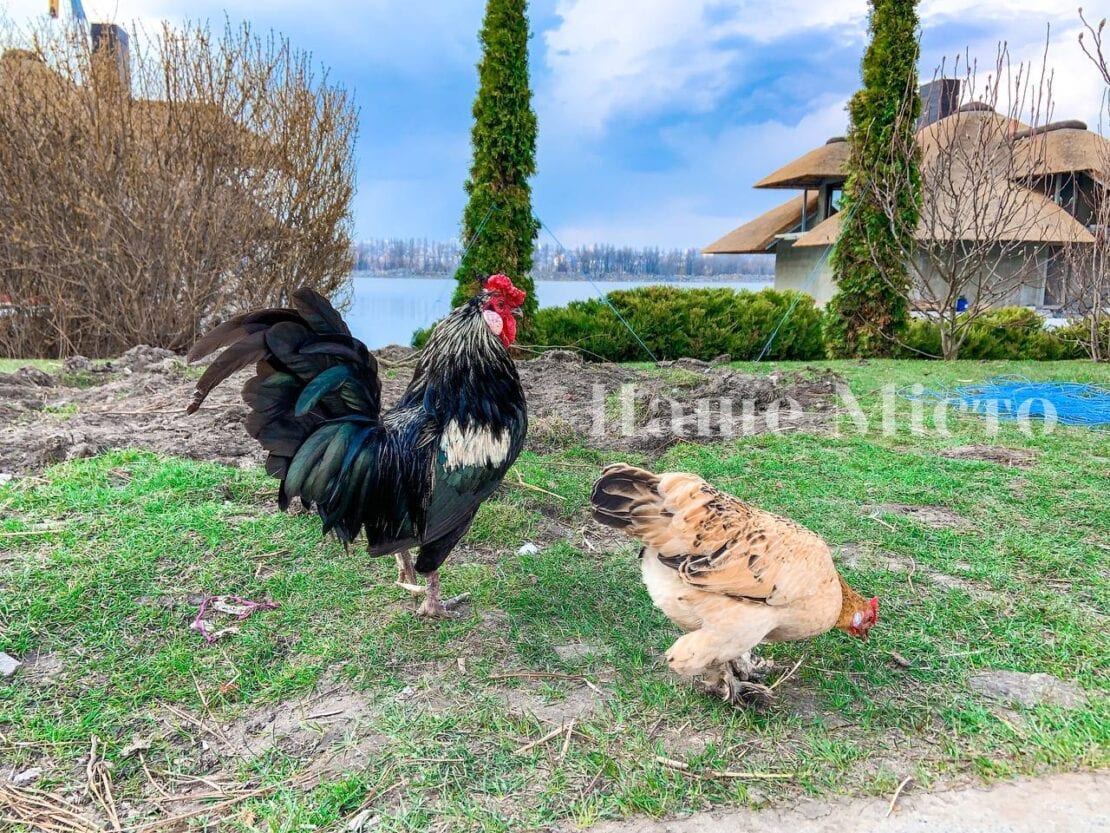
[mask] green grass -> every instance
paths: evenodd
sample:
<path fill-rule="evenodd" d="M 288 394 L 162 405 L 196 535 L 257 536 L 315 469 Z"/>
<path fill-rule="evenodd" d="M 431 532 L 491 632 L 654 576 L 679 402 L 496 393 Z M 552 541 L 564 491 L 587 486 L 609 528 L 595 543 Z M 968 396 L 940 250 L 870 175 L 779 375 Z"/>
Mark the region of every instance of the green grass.
<path fill-rule="evenodd" d="M 364 732 L 383 736 L 369 764 L 302 790 L 285 781 L 310 762 L 287 748 L 224 768 L 220 777 L 274 788 L 233 808 L 220 830 L 297 830 L 336 827 L 366 802 L 386 830 L 516 830 L 636 814 L 669 814 L 729 803 L 760 804 L 799 794 L 888 794 L 908 774 L 922 787 L 941 780 L 1110 765 L 1107 611 L 1110 601 L 1107 435 L 1073 427 L 1027 436 L 1010 424 L 989 438 L 980 419 L 954 419 L 951 437 L 912 434 L 901 420 L 895 435 L 839 433 L 764 435 L 716 445 L 676 445 L 653 468 L 694 470 L 730 492 L 804 523 L 834 544 L 855 546 L 860 561 L 843 571 L 850 584 L 882 598 L 882 619 L 867 644 L 834 633 L 805 644 L 769 646 L 763 653 L 786 667 L 806 657 L 769 711 L 740 712 L 703 698 L 659 666 L 658 656 L 678 635 L 643 592 L 633 543 L 606 546 L 585 512 L 589 484 L 605 461 L 642 458 L 577 447 L 549 456 L 523 455 L 516 468 L 526 482 L 557 496 L 509 484 L 484 506 L 467 539 L 444 570 L 445 591 L 473 593 L 465 618 L 443 624 L 416 620 L 388 560 L 376 562 L 321 537 L 314 517 L 275 514 L 272 482 L 261 473 L 128 451 L 66 464 L 0 490 L 0 648 L 18 657 L 47 653 L 59 668 L 49 684 L 23 672 L 0 690 L 0 758 L 11 767 L 43 766 L 50 789 L 81 783 L 92 734 L 104 744 L 118 801 L 137 801 L 152 794 L 139 760 L 120 751 L 136 735 L 153 741 L 143 761 L 168 790 L 167 771 L 215 778 L 205 730 L 174 718 L 170 706 L 213 726 L 320 689 L 354 689 L 369 708 Z M 1090 364 L 825 362 L 844 375 L 874 424 L 884 383 L 953 384 L 1001 373 L 1107 383 L 1107 370 Z M 1076 709 L 1002 709 L 968 690 L 967 675 L 986 668 L 1052 673 L 1085 689 L 1089 703 Z M 581 675 L 606 693 L 603 705 L 579 718 L 563 757 L 563 735 L 519 755 L 514 751 L 554 728 L 505 702 L 523 696 L 532 707 L 593 694 L 579 679 L 493 678 L 512 671 Z M 281 603 L 240 623 L 240 632 L 208 647 L 189 627 L 199 596 L 227 592 Z M 938 456 L 941 449 L 973 442 L 1032 450 L 1037 462 L 1028 470 Z M 966 521 L 965 530 L 931 528 L 899 515 L 864 509 L 879 504 L 943 505 Z M 788 780 L 697 778 L 715 770 L 790 774 Z M 563 660 L 555 648 L 580 642 L 589 650 Z M 529 539 L 543 545 L 536 555 L 515 554 Z M 656 760 L 660 756 L 690 765 L 685 773 Z M 891 661 L 892 651 L 913 663 L 907 670 Z"/>
<path fill-rule="evenodd" d="M 61 367 L 62 362 L 60 360 L 48 359 L 10 359 L 0 358 L 0 373 L 11 373 L 23 367 L 33 367 L 51 373 L 57 372 Z"/>

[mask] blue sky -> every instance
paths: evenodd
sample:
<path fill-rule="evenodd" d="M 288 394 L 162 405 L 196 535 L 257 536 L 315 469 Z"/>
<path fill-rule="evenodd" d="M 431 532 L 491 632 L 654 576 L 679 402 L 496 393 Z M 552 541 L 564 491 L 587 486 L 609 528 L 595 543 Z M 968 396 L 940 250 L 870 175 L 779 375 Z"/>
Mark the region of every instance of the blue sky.
<path fill-rule="evenodd" d="M 702 246 L 785 198 L 784 193 L 752 190 L 753 181 L 845 129 L 844 104 L 855 88 L 866 35 L 866 0 L 780 0 L 776 2 L 702 0 L 534 0 L 529 9 L 532 23 L 531 65 L 540 132 L 534 199 L 536 213 L 568 245 L 601 241 L 627 245 Z M 446 239 L 457 235 L 469 158 L 470 105 L 476 88 L 477 36 L 484 0 L 314 0 L 243 0 L 234 4 L 209 0 L 85 0 L 90 19 L 136 20 L 149 29 L 156 20 L 249 18 L 257 30 L 278 29 L 330 70 L 331 79 L 352 91 L 360 110 L 354 228 L 356 238 L 411 236 Z M 1075 44 L 1079 25 L 1073 0 L 922 0 L 923 40 L 922 75 L 930 78 L 943 57 L 966 52 L 992 66 L 998 41 L 1007 40 L 1016 59 L 1040 61 L 1049 24 L 1055 118 L 1081 118 L 1097 126 L 1101 84 Z M 15 0 L 2 6 L 19 25 L 45 13 L 47 0 Z"/>

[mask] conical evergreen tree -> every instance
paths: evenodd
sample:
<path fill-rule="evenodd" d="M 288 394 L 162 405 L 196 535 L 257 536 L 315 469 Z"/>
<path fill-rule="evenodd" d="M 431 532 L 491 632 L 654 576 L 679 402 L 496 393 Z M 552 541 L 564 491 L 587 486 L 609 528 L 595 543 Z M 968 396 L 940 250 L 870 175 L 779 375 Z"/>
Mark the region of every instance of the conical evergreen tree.
<path fill-rule="evenodd" d="M 917 90 L 918 32 L 916 0 L 872 0 L 869 22 L 871 40 L 862 63 L 863 87 L 850 100 L 850 161 L 841 207 L 843 214 L 841 233 L 830 258 L 839 290 L 829 303 L 825 342 L 830 356 L 889 356 L 896 350 L 898 333 L 907 325 L 909 279 L 903 254 L 910 249 L 919 218 L 921 195 L 919 156 L 913 133 L 921 105 Z M 897 208 L 892 212 L 881 205 L 875 193 L 897 193 Z"/>
<path fill-rule="evenodd" d="M 473 106 L 474 124 L 472 130 L 473 159 L 466 187 L 469 198 L 462 222 L 464 245 L 474 241 L 455 274 L 458 285 L 453 299 L 456 305 L 475 295 L 483 279 L 497 272 L 507 274 L 517 286 L 529 293 L 524 309 L 526 319 L 538 309 L 532 278 L 533 246 L 540 226 L 532 211 L 529 178 L 535 173 L 536 115 L 532 109 L 528 61 L 529 30 L 526 0 L 488 0 L 480 40 L 484 50 L 479 66 L 479 89 Z"/>

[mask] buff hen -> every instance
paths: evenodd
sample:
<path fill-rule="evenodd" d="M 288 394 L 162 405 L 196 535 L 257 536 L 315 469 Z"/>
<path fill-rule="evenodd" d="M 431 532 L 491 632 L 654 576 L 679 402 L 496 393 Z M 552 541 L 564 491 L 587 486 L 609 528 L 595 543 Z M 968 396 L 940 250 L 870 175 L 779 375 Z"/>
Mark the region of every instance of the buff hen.
<path fill-rule="evenodd" d="M 665 654 L 670 668 L 684 677 L 701 677 L 700 688 L 735 704 L 767 701 L 771 691 L 757 682 L 768 665 L 753 661 L 751 651 L 762 642 L 806 640 L 836 628 L 864 640 L 878 618 L 878 598 L 866 599 L 846 584 L 834 565 L 828 545 L 814 533 L 789 520 L 758 509 L 712 487 L 697 475 L 679 473 L 655 474 L 626 464 L 608 465 L 594 486 L 591 498 L 595 520 L 629 534 L 644 545 L 640 555 L 643 579 L 654 604 L 687 633 L 676 641 Z"/>

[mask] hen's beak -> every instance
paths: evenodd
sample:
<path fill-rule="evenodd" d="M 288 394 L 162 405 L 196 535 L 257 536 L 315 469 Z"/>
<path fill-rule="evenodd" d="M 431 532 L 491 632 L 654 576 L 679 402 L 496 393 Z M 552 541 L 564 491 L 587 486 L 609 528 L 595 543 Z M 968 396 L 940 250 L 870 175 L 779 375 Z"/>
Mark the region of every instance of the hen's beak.
<path fill-rule="evenodd" d="M 523 313 L 522 308 L 518 307 L 513 309 L 512 314 L 515 318 L 520 319 L 523 317 Z"/>

